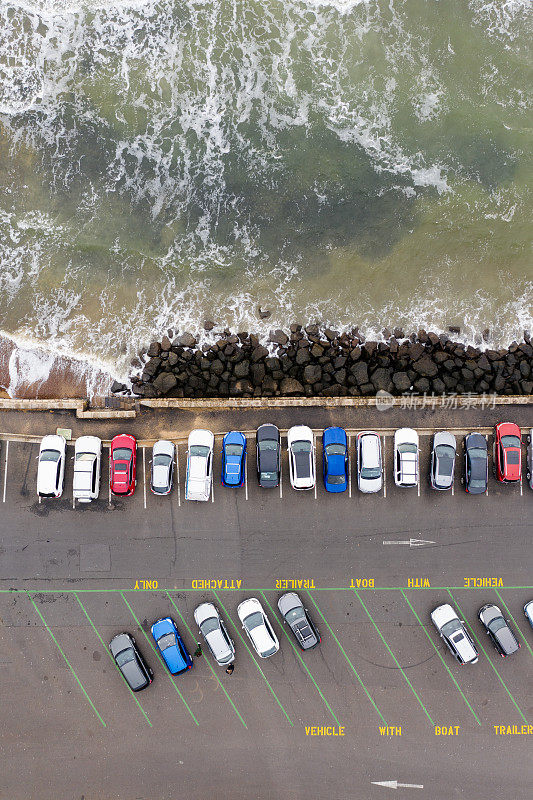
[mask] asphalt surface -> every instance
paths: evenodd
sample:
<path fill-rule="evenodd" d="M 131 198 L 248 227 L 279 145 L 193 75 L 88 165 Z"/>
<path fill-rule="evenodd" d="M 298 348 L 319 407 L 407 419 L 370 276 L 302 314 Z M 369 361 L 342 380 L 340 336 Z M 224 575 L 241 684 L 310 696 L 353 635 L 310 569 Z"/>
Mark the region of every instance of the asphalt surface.
<path fill-rule="evenodd" d="M 460 484 L 463 463 L 458 458 L 454 494 L 432 492 L 427 481 L 432 430 L 445 428 L 463 432 L 509 418 L 525 428 L 533 426 L 531 406 L 480 410 L 402 411 L 297 409 L 222 413 L 146 412 L 121 424 L 77 421 L 70 413 L 0 414 L 0 661 L 1 743 L 0 798 L 55 798 L 171 800 L 178 797 L 354 800 L 392 796 L 420 798 L 530 798 L 531 772 L 533 632 L 522 614 L 523 603 L 533 598 L 531 551 L 533 492 L 526 486 L 502 486 L 491 477 L 487 496 L 466 496 Z M 260 491 L 252 458 L 248 460 L 247 486 L 233 491 L 220 486 L 220 456 L 217 451 L 213 502 L 194 504 L 184 502 L 185 438 L 191 427 L 206 426 L 220 434 L 233 427 L 250 432 L 267 419 L 284 428 L 304 422 L 317 429 L 342 424 L 352 433 L 351 491 L 341 496 L 327 495 L 319 478 L 317 492 L 296 493 L 290 488 L 285 454 L 282 490 Z M 153 497 L 148 486 L 150 447 L 140 448 L 137 490 L 132 499 L 109 499 L 105 458 L 100 499 L 88 507 L 72 507 L 72 463 L 69 459 L 62 500 L 38 503 L 35 491 L 38 444 L 8 434 L 23 434 L 32 439 L 59 427 L 108 439 L 118 432 L 130 432 L 149 442 L 160 437 L 177 439 L 180 481 L 168 498 Z M 205 599 L 217 603 L 238 651 L 234 675 L 228 676 L 205 654 L 194 659 L 194 670 L 172 680 L 152 648 L 149 627 L 159 616 L 173 616 L 191 653 L 198 647 L 193 608 Z M 383 432 L 386 469 L 385 492 L 365 497 L 357 492 L 353 456 L 355 432 L 366 427 Z M 434 631 L 428 614 L 440 602 L 451 602 L 470 626 L 481 656 L 477 665 L 459 667 Z M 280 580 L 308 580 L 297 588 L 321 633 L 320 647 L 302 654 L 279 619 Z M 106 648 L 111 637 L 124 629 L 132 633 L 155 674 L 154 685 L 134 697 L 120 678 Z M 241 630 L 236 608 L 248 595 L 260 598 L 280 639 L 281 651 L 269 660 L 258 659 Z M 421 490 L 396 489 L 392 479 L 392 430 L 410 424 L 421 432 Z M 477 610 L 487 601 L 499 604 L 523 644 L 515 656 L 502 660 L 477 621 Z M 512 726 L 527 733 L 497 733 L 494 726 Z M 397 780 L 398 789 L 372 783 Z M 317 437 L 317 472 L 320 478 L 320 441 Z M 326 727 L 325 735 L 313 735 L 312 727 Z M 250 435 L 247 446 L 253 457 L 255 441 Z M 437 735 L 436 726 L 446 726 L 448 735 Z"/>

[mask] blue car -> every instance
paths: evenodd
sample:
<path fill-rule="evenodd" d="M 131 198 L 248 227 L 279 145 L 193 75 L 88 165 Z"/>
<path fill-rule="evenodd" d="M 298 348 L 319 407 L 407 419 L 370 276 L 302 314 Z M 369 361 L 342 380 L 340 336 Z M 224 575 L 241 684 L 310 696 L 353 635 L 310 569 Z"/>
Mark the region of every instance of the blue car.
<path fill-rule="evenodd" d="M 326 491 L 333 493 L 344 492 L 347 488 L 348 457 L 347 436 L 345 430 L 339 427 L 330 427 L 324 430 L 323 439 L 323 466 L 324 482 Z"/>
<path fill-rule="evenodd" d="M 181 638 L 178 630 L 173 620 L 169 617 L 158 620 L 152 625 L 151 632 L 157 647 L 171 674 L 180 674 L 192 668 L 193 662 Z"/>
<path fill-rule="evenodd" d="M 238 431 L 231 431 L 224 436 L 222 448 L 222 468 L 221 481 L 224 486 L 233 487 L 241 487 L 245 484 L 246 458 L 246 439 L 244 435 Z"/>

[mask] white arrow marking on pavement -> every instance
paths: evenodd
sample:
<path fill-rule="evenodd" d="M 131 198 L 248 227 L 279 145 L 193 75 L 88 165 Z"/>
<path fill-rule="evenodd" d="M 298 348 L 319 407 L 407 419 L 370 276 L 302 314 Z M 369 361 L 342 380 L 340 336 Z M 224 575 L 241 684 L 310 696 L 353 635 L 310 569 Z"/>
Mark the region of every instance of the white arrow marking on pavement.
<path fill-rule="evenodd" d="M 427 545 L 435 544 L 436 542 L 429 540 L 415 539 L 411 538 L 408 540 L 384 540 L 382 545 L 407 545 L 411 547 L 417 547 Z"/>
<path fill-rule="evenodd" d="M 381 786 L 387 788 L 395 789 L 402 788 L 418 788 L 422 789 L 423 785 L 414 784 L 400 783 L 395 780 L 390 781 L 372 782 L 372 784 Z"/>

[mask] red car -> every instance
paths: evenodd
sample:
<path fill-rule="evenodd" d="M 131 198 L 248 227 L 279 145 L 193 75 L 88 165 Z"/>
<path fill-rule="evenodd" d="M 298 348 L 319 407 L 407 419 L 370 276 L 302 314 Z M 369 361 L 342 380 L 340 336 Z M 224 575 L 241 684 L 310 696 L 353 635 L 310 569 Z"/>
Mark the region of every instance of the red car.
<path fill-rule="evenodd" d="M 498 424 L 495 428 L 495 459 L 496 475 L 499 482 L 516 482 L 520 480 L 521 476 L 521 433 L 520 428 L 516 424 L 508 422 Z"/>
<path fill-rule="evenodd" d="M 130 496 L 134 494 L 136 483 L 136 453 L 137 449 L 136 440 L 133 436 L 125 434 L 121 434 L 114 437 L 111 443 L 110 462 L 110 485 L 112 493 L 119 496 Z"/>

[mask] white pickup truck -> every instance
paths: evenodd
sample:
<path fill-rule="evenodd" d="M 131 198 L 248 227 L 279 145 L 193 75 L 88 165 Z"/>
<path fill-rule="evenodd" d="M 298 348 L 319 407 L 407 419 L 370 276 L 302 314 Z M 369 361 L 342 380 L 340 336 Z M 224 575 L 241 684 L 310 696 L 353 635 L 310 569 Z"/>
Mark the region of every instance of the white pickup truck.
<path fill-rule="evenodd" d="M 100 486 L 101 472 L 101 441 L 98 437 L 90 436 L 82 436 L 77 439 L 75 443 L 73 490 L 73 499 L 81 503 L 87 503 L 98 498 Z"/>

